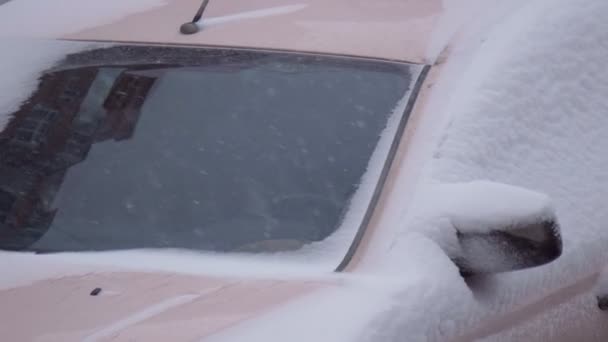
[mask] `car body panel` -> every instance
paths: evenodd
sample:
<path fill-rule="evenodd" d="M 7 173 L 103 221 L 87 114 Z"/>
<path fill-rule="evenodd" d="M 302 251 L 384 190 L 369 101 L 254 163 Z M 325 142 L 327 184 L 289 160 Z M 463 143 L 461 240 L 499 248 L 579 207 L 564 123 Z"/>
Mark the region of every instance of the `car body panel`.
<path fill-rule="evenodd" d="M 128 16 L 113 23 L 88 29 L 63 37 L 68 39 L 192 45 L 221 46 L 289 50 L 304 52 L 337 54 L 379 58 L 421 63 L 427 62 L 426 54 L 433 30 L 442 11 L 441 0 L 415 1 L 380 0 L 376 1 L 358 1 L 338 0 L 329 2 L 322 0 L 292 0 L 210 1 L 201 22 L 205 25 L 198 33 L 191 35 L 180 34 L 179 28 L 183 23 L 191 20 L 200 4 L 200 0 L 170 0 L 164 6 Z"/>
<path fill-rule="evenodd" d="M 28 285 L 0 291 L 0 299 L 7 310 L 0 310 L 0 320 L 3 326 L 12 328 L 3 331 L 3 339 L 14 341 L 83 341 L 180 340 L 191 340 L 212 334 L 280 305 L 286 301 L 301 296 L 329 285 L 310 281 L 234 280 L 163 273 L 113 272 L 75 275 L 39 281 Z M 95 296 L 90 294 L 95 287 L 102 290 Z"/>
<path fill-rule="evenodd" d="M 429 69 L 421 83 L 419 90 L 409 114 L 408 121 L 397 147 L 391 167 L 386 177 L 383 190 L 379 196 L 376 207 L 362 236 L 359 245 L 345 269 L 346 272 L 356 272 L 359 268 L 364 269 L 366 262 L 372 259 L 370 247 L 372 247 L 376 234 L 381 228 L 383 221 L 383 216 L 389 205 L 391 197 L 395 196 L 394 189 L 398 178 L 406 176 L 412 180 L 416 179 L 416 174 L 410 174 L 411 170 L 406 167 L 408 151 L 412 148 L 412 142 L 417 131 L 424 112 L 429 104 L 434 84 L 435 84 L 443 69 L 443 65 L 437 65 Z"/>

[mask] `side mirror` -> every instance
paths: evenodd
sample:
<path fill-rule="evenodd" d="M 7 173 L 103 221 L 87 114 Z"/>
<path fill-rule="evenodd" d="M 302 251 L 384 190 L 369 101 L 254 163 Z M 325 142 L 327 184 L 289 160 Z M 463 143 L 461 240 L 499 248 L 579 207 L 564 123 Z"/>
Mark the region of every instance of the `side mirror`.
<path fill-rule="evenodd" d="M 498 273 L 534 267 L 548 263 L 558 258 L 563 250 L 557 222 L 553 220 L 542 219 L 537 222 L 497 227 L 485 233 L 464 233 L 457 230 L 457 236 L 461 250 L 461 254 L 453 258 L 461 273 L 465 277 L 473 275 Z"/>
<path fill-rule="evenodd" d="M 539 266 L 557 259 L 562 254 L 562 244 L 559 225 L 556 216 L 546 195 L 523 188 L 485 181 L 442 185 L 438 186 L 441 192 L 440 208 L 443 217 L 447 218 L 456 233 L 456 245 L 445 249 L 450 257 L 458 267 L 463 276 L 490 274 L 517 270 Z"/>

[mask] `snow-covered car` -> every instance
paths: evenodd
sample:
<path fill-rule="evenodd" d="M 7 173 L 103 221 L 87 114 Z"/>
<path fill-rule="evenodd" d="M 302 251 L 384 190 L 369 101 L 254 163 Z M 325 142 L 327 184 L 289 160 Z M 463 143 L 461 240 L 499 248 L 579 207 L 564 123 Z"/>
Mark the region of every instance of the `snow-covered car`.
<path fill-rule="evenodd" d="M 0 333 L 6 341 L 566 341 L 604 341 L 608 336 L 605 312 L 608 293 L 597 279 L 608 258 L 602 203 L 607 194 L 608 141 L 603 60 L 608 48 L 607 5 L 600 1 L 473 1 L 232 0 L 47 1 L 13 0 L 0 5 L 0 222 Z"/>

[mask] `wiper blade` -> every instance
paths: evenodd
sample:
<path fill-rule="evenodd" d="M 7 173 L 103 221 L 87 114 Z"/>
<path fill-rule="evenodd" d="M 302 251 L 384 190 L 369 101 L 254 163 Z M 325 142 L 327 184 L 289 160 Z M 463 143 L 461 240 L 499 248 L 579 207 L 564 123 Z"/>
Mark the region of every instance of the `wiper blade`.
<path fill-rule="evenodd" d="M 199 27 L 197 23 L 202 17 L 203 13 L 205 10 L 210 0 L 203 0 L 202 4 L 201 5 L 195 15 L 192 21 L 182 24 L 180 28 L 180 32 L 183 34 L 193 34 L 199 31 Z"/>

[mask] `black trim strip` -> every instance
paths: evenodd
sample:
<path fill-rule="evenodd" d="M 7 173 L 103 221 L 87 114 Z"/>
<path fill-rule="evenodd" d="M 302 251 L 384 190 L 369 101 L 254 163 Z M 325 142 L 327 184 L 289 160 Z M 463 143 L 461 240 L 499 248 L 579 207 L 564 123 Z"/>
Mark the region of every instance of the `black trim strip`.
<path fill-rule="evenodd" d="M 290 51 L 285 52 L 228 48 L 227 49 L 196 47 L 157 45 L 127 45 L 119 44 L 90 49 L 68 55 L 59 63 L 48 71 L 57 71 L 79 67 L 98 66 L 103 65 L 122 66 L 138 64 L 155 65 L 171 64 L 176 66 L 204 66 L 209 63 L 214 64 L 221 60 L 222 64 L 238 65 L 244 63 L 257 63 L 267 57 L 274 56 L 278 58 L 297 58 L 302 62 L 323 62 L 338 66 L 347 66 L 351 67 L 353 62 L 358 63 L 356 68 L 389 72 L 406 72 L 413 64 L 379 60 L 347 57 L 340 57 L 332 55 L 308 54 Z"/>
<path fill-rule="evenodd" d="M 335 272 L 343 272 L 351 261 L 361 243 L 378 203 L 399 146 L 409 118 L 423 84 L 431 67 L 429 65 L 425 65 L 420 73 L 416 82 L 412 90 L 405 109 L 390 147 L 387 158 L 385 162 L 378 181 L 375 187 L 370 203 L 354 238 L 345 256 L 335 270 Z"/>
<path fill-rule="evenodd" d="M 399 64 L 416 65 L 423 65 L 422 61 L 405 60 L 399 59 L 370 56 L 364 56 L 352 54 L 329 52 L 319 52 L 311 51 L 262 47 L 240 46 L 227 46 L 215 44 L 207 44 L 187 43 L 181 42 L 177 43 L 169 42 L 154 42 L 123 40 L 84 39 L 76 38 L 62 38 L 56 40 L 81 43 L 95 43 L 130 46 L 169 47 L 180 47 L 224 50 L 245 51 L 292 54 L 302 55 L 319 56 L 346 58 L 357 60 L 382 61 Z"/>

